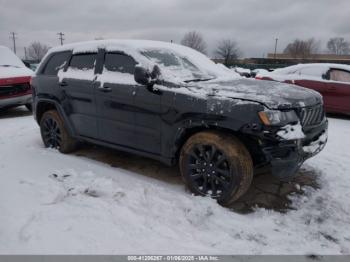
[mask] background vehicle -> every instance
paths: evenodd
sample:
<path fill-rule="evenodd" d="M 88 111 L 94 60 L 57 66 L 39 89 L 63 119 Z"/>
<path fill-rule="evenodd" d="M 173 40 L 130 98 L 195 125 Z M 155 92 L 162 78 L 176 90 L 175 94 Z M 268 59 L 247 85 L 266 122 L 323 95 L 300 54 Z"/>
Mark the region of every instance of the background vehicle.
<path fill-rule="evenodd" d="M 237 73 L 243 77 L 250 78 L 251 76 L 251 70 L 249 69 L 238 67 L 234 67 L 233 70 Z"/>
<path fill-rule="evenodd" d="M 262 74 L 270 72 L 269 71 L 265 69 L 255 69 L 251 71 L 251 77 L 255 78 L 257 75 Z"/>
<path fill-rule="evenodd" d="M 189 189 L 195 194 L 212 196 L 222 205 L 229 206 L 247 191 L 252 181 L 255 169 L 269 166 L 274 175 L 282 179 L 292 178 L 302 163 L 322 150 L 327 140 L 327 120 L 324 116 L 321 97 L 317 92 L 275 82 L 259 81 L 242 78 L 225 67 L 217 65 L 202 54 L 186 47 L 163 42 L 124 40 L 122 41 L 95 41 L 63 46 L 51 49 L 40 65 L 32 82 L 34 97 L 34 115 L 40 126 L 44 144 L 48 147 L 58 148 L 62 153 L 68 153 L 75 149 L 77 141 L 86 141 L 150 157 L 171 165 L 179 163 L 182 176 Z"/>
<path fill-rule="evenodd" d="M 0 46 L 0 109 L 24 105 L 30 110 L 32 109 L 32 93 L 31 89 L 30 84 L 31 77 L 34 73 L 24 65 L 22 61 L 9 49 L 6 47 Z"/>
<path fill-rule="evenodd" d="M 274 71 L 269 73 L 267 72 L 261 73 L 256 76 L 256 79 L 267 80 L 273 80 L 297 85 L 315 90 L 322 94 L 326 112 L 337 113 L 350 114 L 350 65 L 332 64 L 321 64 L 301 64 L 280 69 Z"/>

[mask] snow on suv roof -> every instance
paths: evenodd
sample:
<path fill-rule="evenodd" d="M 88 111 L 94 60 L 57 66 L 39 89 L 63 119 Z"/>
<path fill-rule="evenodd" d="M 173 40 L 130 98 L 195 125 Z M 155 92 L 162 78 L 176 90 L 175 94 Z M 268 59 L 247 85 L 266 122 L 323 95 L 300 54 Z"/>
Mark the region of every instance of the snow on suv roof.
<path fill-rule="evenodd" d="M 104 48 L 108 51 L 122 51 L 132 56 L 145 67 L 150 67 L 154 65 L 146 57 L 142 55 L 142 51 L 153 50 L 167 50 L 179 55 L 187 58 L 197 66 L 197 67 L 218 77 L 229 77 L 237 78 L 238 76 L 227 68 L 225 68 L 216 64 L 207 57 L 199 52 L 185 46 L 167 42 L 147 40 L 94 40 L 96 41 L 81 42 L 55 47 L 49 50 L 47 56 L 53 52 L 68 51 L 72 51 L 74 54 L 81 53 L 97 52 L 99 48 Z"/>
<path fill-rule="evenodd" d="M 161 48 L 170 49 L 176 51 L 180 51 L 189 50 L 193 51 L 193 49 L 180 45 L 172 43 L 160 41 L 146 40 L 130 40 L 124 39 L 126 40 L 100 40 L 81 42 L 69 44 L 61 46 L 53 47 L 55 48 L 50 49 L 49 53 L 53 52 L 70 50 L 74 53 L 92 52 L 96 52 L 100 48 L 106 48 L 107 50 L 128 49 L 135 49 L 135 50 L 151 48 Z"/>

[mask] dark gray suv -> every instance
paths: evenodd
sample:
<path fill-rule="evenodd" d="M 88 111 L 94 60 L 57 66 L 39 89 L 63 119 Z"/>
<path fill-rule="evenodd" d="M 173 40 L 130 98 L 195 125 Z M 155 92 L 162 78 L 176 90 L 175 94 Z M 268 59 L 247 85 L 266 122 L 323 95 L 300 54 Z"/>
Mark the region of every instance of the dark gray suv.
<path fill-rule="evenodd" d="M 75 149 L 80 140 L 114 148 L 157 159 L 169 165 L 174 165 L 178 163 L 184 182 L 193 193 L 213 197 L 222 205 L 229 206 L 247 191 L 255 173 L 267 168 L 276 176 L 282 179 L 289 179 L 294 176 L 304 161 L 318 153 L 324 148 L 327 140 L 327 120 L 324 113 L 322 97 L 316 92 L 292 85 L 251 79 L 243 79 L 225 67 L 214 63 L 205 56 L 189 48 L 169 43 L 150 41 L 113 40 L 88 42 L 62 46 L 51 49 L 40 65 L 32 82 L 33 87 L 34 115 L 41 128 L 41 133 L 45 146 L 56 148 L 63 153 L 69 153 Z"/>

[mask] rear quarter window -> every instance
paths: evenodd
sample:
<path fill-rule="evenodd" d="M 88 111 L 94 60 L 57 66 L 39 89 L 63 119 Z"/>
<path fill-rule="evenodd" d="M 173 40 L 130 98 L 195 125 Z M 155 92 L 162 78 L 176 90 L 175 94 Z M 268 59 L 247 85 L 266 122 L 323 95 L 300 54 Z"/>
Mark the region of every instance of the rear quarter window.
<path fill-rule="evenodd" d="M 343 70 L 332 69 L 330 72 L 330 80 L 334 81 L 350 83 L 350 72 Z"/>
<path fill-rule="evenodd" d="M 70 52 L 62 52 L 54 54 L 49 58 L 49 59 L 42 73 L 42 74 L 46 75 L 50 75 L 53 76 L 57 75 L 59 70 L 61 69 L 66 65 L 71 54 Z"/>
<path fill-rule="evenodd" d="M 321 67 L 305 67 L 300 70 L 300 74 L 303 75 L 315 77 L 322 79 L 322 76 L 328 71 Z"/>

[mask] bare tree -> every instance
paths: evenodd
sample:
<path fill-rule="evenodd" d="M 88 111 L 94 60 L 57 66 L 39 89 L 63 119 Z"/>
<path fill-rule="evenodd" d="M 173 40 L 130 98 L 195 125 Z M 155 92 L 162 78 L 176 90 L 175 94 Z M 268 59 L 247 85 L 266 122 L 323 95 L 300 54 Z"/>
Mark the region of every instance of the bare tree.
<path fill-rule="evenodd" d="M 30 44 L 27 49 L 28 55 L 29 58 L 34 60 L 38 62 L 42 59 L 49 49 L 49 47 L 39 42 L 34 42 Z"/>
<path fill-rule="evenodd" d="M 328 50 L 333 54 L 340 55 L 345 55 L 350 53 L 350 44 L 342 37 L 334 37 L 336 38 L 332 38 L 328 41 L 327 46 Z"/>
<path fill-rule="evenodd" d="M 285 54 L 289 54 L 290 55 L 294 58 L 303 58 L 303 59 L 312 57 L 313 55 L 318 53 L 319 47 L 319 42 L 318 42 L 313 38 L 311 38 L 307 40 L 303 40 L 297 39 L 293 41 L 294 42 L 288 44 L 284 51 Z"/>
<path fill-rule="evenodd" d="M 241 52 L 236 42 L 232 40 L 228 39 L 223 39 L 225 40 L 220 41 L 215 52 L 216 57 L 224 60 L 224 64 L 227 66 L 228 66 L 238 59 L 238 58 L 241 54 Z"/>
<path fill-rule="evenodd" d="M 181 44 L 188 47 L 192 48 L 202 53 L 206 54 L 206 48 L 207 46 L 201 33 L 200 33 L 196 31 L 191 31 L 187 33 L 186 33 L 181 41 Z"/>

